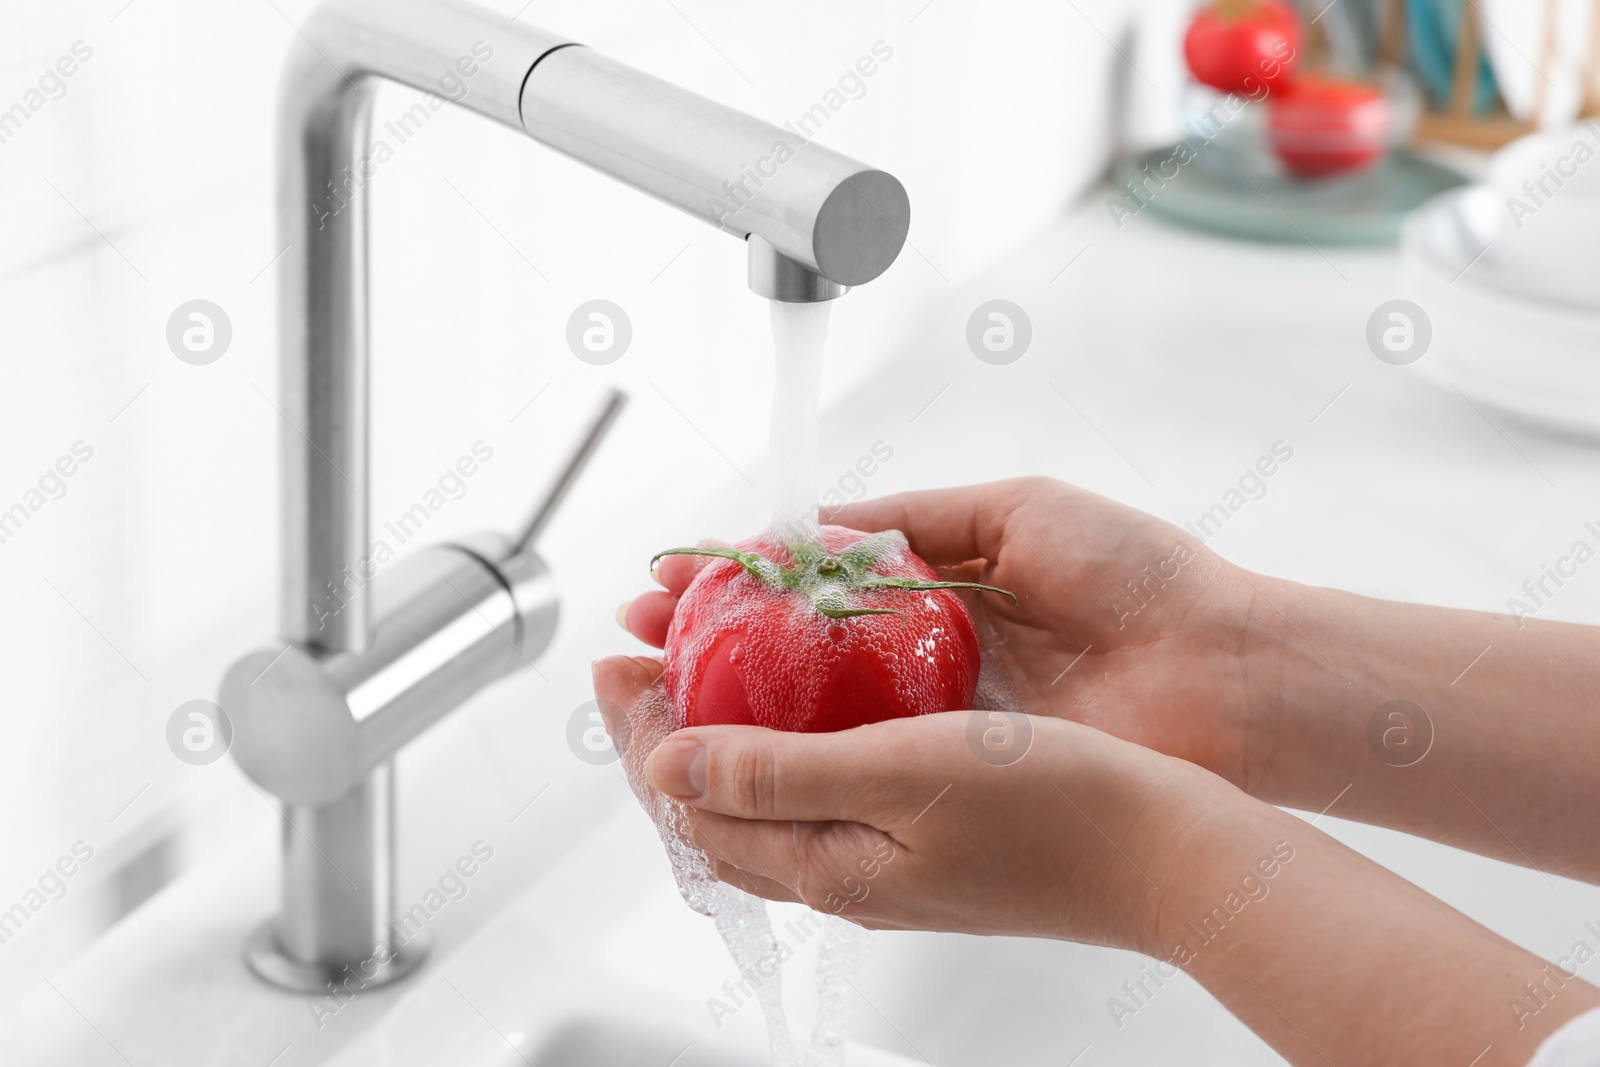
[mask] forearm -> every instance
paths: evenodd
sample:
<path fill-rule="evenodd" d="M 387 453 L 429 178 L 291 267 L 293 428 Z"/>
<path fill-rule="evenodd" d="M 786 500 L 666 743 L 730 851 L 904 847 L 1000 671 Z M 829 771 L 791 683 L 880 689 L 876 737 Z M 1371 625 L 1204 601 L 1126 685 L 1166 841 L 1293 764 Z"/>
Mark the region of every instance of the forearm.
<path fill-rule="evenodd" d="M 1600 853 L 1592 847 L 1600 829 L 1600 716 L 1600 629 L 1384 601 L 1257 578 L 1253 621 L 1262 637 L 1249 654 L 1255 665 L 1250 687 L 1260 776 L 1248 786 L 1261 799 L 1300 808 L 1389 826 L 1539 869 L 1600 882 Z"/>
<path fill-rule="evenodd" d="M 1185 969 L 1292 1064 L 1358 1063 L 1370 1065 L 1443 1063 L 1523 1067 L 1542 1040 L 1568 1020 L 1600 1004 L 1600 991 L 1503 939 L 1293 816 L 1262 805 L 1223 826 L 1197 827 L 1189 836 L 1215 842 L 1185 849 L 1189 874 L 1167 893 L 1160 922 L 1163 958 Z"/>

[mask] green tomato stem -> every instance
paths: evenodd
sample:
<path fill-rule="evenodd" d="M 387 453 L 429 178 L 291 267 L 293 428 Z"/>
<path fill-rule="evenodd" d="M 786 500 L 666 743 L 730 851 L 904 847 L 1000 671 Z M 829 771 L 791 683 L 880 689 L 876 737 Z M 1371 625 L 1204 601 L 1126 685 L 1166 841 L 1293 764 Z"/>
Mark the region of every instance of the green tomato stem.
<path fill-rule="evenodd" d="M 801 590 L 809 595 L 818 612 L 831 619 L 841 619 L 867 615 L 898 614 L 905 620 L 905 613 L 892 608 L 850 608 L 836 592 L 823 593 L 823 589 L 843 588 L 850 593 L 892 589 L 915 591 L 966 589 L 1000 594 L 1019 604 L 1018 598 L 1008 590 L 980 583 L 935 581 L 873 574 L 870 569 L 887 550 L 903 543 L 901 536 L 891 531 L 864 538 L 835 557 L 814 541 L 790 548 L 794 563 L 784 568 L 758 553 L 720 547 L 682 547 L 665 550 L 652 557 L 651 566 L 667 555 L 692 555 L 726 559 L 739 563 L 746 571 L 770 587 L 779 590 Z"/>

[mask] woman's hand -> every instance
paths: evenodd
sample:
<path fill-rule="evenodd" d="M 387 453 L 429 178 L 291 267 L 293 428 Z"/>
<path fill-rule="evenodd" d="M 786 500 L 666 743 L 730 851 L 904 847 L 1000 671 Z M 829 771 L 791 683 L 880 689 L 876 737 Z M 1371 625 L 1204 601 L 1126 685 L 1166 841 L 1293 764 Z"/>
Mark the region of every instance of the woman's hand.
<path fill-rule="evenodd" d="M 1014 763 L 996 766 L 972 740 L 970 711 L 883 722 L 833 734 L 789 734 L 742 726 L 699 727 L 671 733 L 668 706 L 660 692 L 660 664 L 648 658 L 612 657 L 595 665 L 596 692 L 642 802 L 654 811 L 667 793 L 686 807 L 688 828 L 720 879 L 770 899 L 798 900 L 866 926 L 1051 937 L 1130 948 L 1186 971 L 1294 1065 L 1357 1063 L 1379 1067 L 1432 1063 L 1520 1067 L 1561 1024 L 1600 1004 L 1600 990 L 1513 945 L 1297 818 L 1249 797 L 1202 769 L 1067 721 L 1033 717 L 1031 747 Z"/>
<path fill-rule="evenodd" d="M 919 555 L 951 576 L 1012 590 L 1020 603 L 985 593 L 967 597 L 984 651 L 984 679 L 1004 692 L 1004 702 L 1036 714 L 1066 718 L 1205 767 L 1262 800 L 1397 828 L 1515 862 L 1600 883 L 1600 855 L 1590 846 L 1600 828 L 1600 718 L 1592 713 L 1592 695 L 1600 685 L 1600 628 L 1383 601 L 1253 575 L 1222 560 L 1175 526 L 1062 483 L 1035 478 L 910 494 L 845 506 L 825 519 L 866 531 L 900 528 Z M 673 608 L 698 569 L 696 556 L 665 558 L 657 575 L 666 589 L 645 594 L 628 606 L 624 622 L 634 634 L 657 647 L 664 642 Z"/>
<path fill-rule="evenodd" d="M 871 928 L 921 929 L 1062 938 L 1155 952 L 1162 890 L 1187 866 L 1184 839 L 1189 828 L 1248 817 L 1242 813 L 1264 807 L 1192 765 L 1064 720 L 958 712 L 889 721 L 832 734 L 785 733 L 753 727 L 697 727 L 665 735 L 659 720 L 666 705 L 656 697 L 660 666 L 645 658 L 613 657 L 595 666 L 596 692 L 616 736 L 622 737 L 631 780 L 648 808 L 661 792 L 686 804 L 694 842 L 706 852 L 718 878 L 770 899 L 796 900 Z M 980 742 L 983 730 L 1009 726 L 1032 738 L 999 761 Z"/>
<path fill-rule="evenodd" d="M 987 594 L 966 595 L 984 650 L 985 680 L 1003 689 L 1007 702 L 1036 714 L 1071 719 L 1200 765 L 1247 787 L 1273 730 L 1251 711 L 1245 668 L 1246 629 L 1255 593 L 1249 575 L 1204 548 L 1191 536 L 1165 522 L 1058 481 L 1030 478 L 969 487 L 906 494 L 845 506 L 823 520 L 864 531 L 901 529 L 915 552 L 950 576 L 1014 591 L 1020 603 Z M 704 561 L 696 556 L 672 556 L 662 559 L 656 576 L 666 590 L 645 593 L 625 608 L 624 625 L 643 641 L 662 647 L 676 602 Z"/>
<path fill-rule="evenodd" d="M 597 670 L 597 693 L 620 708 L 658 708 L 633 726 L 632 781 L 645 799 L 677 794 L 719 877 L 771 898 L 798 899 L 868 925 L 1059 937 L 1135 948 L 1184 968 L 1292 1062 L 1524 1064 L 1543 1036 L 1600 1001 L 1596 987 L 1516 947 L 1307 825 L 1198 769 L 1204 766 L 1258 797 L 1404 829 L 1513 861 L 1595 880 L 1600 874 L 1591 845 L 1600 816 L 1600 721 L 1590 711 L 1600 672 L 1600 629 L 1385 602 L 1258 577 L 1227 564 L 1173 526 L 1056 482 L 1029 479 L 848 505 L 825 520 L 867 531 L 900 528 L 918 554 L 953 577 L 1011 589 L 1021 604 L 983 595 L 968 598 L 985 652 L 985 680 L 1032 713 L 1033 751 L 1012 766 L 994 766 L 969 739 L 970 712 L 895 721 L 833 735 L 788 735 L 734 726 L 669 732 L 663 699 L 638 700 L 655 687 L 661 668 L 653 660 L 608 660 Z M 661 646 L 677 600 L 698 569 L 693 557 L 668 557 L 657 574 L 664 587 L 629 604 L 622 621 L 642 640 Z"/>

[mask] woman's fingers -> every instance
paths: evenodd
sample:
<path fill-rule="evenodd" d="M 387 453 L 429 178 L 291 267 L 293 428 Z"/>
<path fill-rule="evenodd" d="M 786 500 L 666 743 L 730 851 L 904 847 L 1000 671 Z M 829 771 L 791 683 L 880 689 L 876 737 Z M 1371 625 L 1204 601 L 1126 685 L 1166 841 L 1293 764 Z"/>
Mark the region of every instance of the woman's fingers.
<path fill-rule="evenodd" d="M 631 633 L 641 641 L 659 648 L 664 646 L 678 598 L 684 593 L 710 557 L 686 555 L 667 555 L 658 560 L 652 568 L 652 576 L 665 589 L 646 592 L 619 609 L 618 620 Z"/>
<path fill-rule="evenodd" d="M 779 881 L 758 875 L 720 859 L 712 858 L 711 865 L 716 879 L 748 893 L 775 901 L 799 903 L 799 898 L 790 888 Z"/>
<path fill-rule="evenodd" d="M 717 879 L 767 899 L 789 902 L 843 900 L 848 887 L 832 872 L 845 852 L 837 844 L 853 834 L 878 834 L 866 826 L 775 821 L 750 821 L 708 811 L 692 811 L 694 844 L 706 851 Z M 672 749 L 676 735 L 670 735 L 669 707 L 660 695 L 661 662 L 651 657 L 613 656 L 593 664 L 595 694 L 609 734 L 628 765 L 634 767 L 650 749 Z M 716 763 L 719 786 L 724 772 L 737 773 L 726 760 L 743 758 L 724 748 Z M 668 768 L 668 773 L 679 776 L 699 773 Z M 631 773 L 636 790 L 646 781 Z M 772 733 L 752 728 L 731 728 L 759 734 Z M 660 788 L 652 779 L 647 787 Z M 780 738 L 801 737 L 784 733 Z M 799 766 L 793 759 L 786 766 Z"/>
<path fill-rule="evenodd" d="M 944 566 L 981 558 L 994 560 L 1000 549 L 1009 515 L 1026 498 L 1027 480 L 1016 480 L 966 487 L 902 493 L 880 499 L 847 504 L 823 514 L 823 521 L 869 532 L 896 528 L 905 534 L 913 550 L 933 566 Z"/>
<path fill-rule="evenodd" d="M 660 693 L 660 681 L 664 668 L 660 661 L 651 657 L 612 656 L 595 662 L 592 671 L 596 701 L 613 745 L 630 768 L 637 769 L 645 757 L 671 730 L 670 707 Z"/>
<path fill-rule="evenodd" d="M 605 704 L 624 710 L 630 709 L 643 695 L 654 687 L 664 670 L 660 661 L 652 657 L 613 656 L 594 662 L 592 673 L 597 701 L 602 704 L 602 713 L 606 715 Z"/>
<path fill-rule="evenodd" d="M 657 648 L 664 647 L 670 625 L 679 597 L 667 591 L 652 590 L 644 593 L 626 605 L 619 614 L 619 620 L 627 630 L 640 640 Z"/>
<path fill-rule="evenodd" d="M 812 848 L 815 842 L 827 843 L 838 835 L 816 824 L 798 826 L 790 821 L 754 822 L 706 811 L 693 811 L 694 842 L 709 853 L 716 878 L 767 899 L 799 902 L 806 893 L 814 901 L 839 890 L 830 874 L 835 850 Z M 594 690 L 607 728 L 624 760 L 633 766 L 650 749 L 674 751 L 681 733 L 669 735 L 668 707 L 658 693 L 663 664 L 651 657 L 613 656 L 593 664 Z M 737 763 L 749 757 L 723 746 L 715 760 L 704 765 L 714 769 L 719 793 L 727 786 L 727 775 L 740 773 Z M 785 758 L 783 765 L 791 770 L 823 765 L 830 757 L 821 746 L 812 759 Z M 827 797 L 836 790 L 820 783 L 823 793 L 804 802 L 822 807 L 832 806 Z M 665 771 L 675 783 L 700 771 L 667 766 Z M 773 734 L 756 728 L 710 728 L 692 733 L 721 733 L 730 729 L 740 733 Z M 795 788 L 804 790 L 806 780 L 818 781 L 810 772 L 794 781 Z M 805 735 L 775 734 L 780 741 Z M 773 770 L 777 766 L 758 759 L 756 764 Z M 748 810 L 770 810 L 763 804 L 753 804 Z M 680 795 L 685 787 L 678 783 L 672 795 Z M 867 827 L 853 827 L 853 831 L 870 832 Z M 650 785 L 661 788 L 652 775 Z M 629 742 L 640 741 L 637 751 Z"/>
<path fill-rule="evenodd" d="M 669 592 L 675 595 L 681 595 L 688 587 L 700 570 L 712 557 L 689 555 L 668 555 L 660 558 L 653 567 L 652 573 L 656 580 Z"/>
<path fill-rule="evenodd" d="M 846 906 L 864 901 L 866 883 L 901 854 L 901 847 L 880 830 L 855 822 L 797 822 L 746 820 L 705 811 L 692 812 L 695 842 L 706 851 L 721 881 L 723 870 L 735 871 L 755 887 L 747 890 L 768 898 L 802 902 L 813 908 L 838 915 Z"/>

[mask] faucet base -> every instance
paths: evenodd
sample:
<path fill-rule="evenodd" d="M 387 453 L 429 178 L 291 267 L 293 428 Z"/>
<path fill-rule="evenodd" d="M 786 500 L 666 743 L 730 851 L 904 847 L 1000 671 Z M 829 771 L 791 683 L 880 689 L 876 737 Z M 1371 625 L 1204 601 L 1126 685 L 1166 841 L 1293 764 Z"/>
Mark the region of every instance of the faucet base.
<path fill-rule="evenodd" d="M 381 987 L 405 978 L 427 959 L 429 945 L 420 932 L 405 944 L 374 955 L 354 965 L 344 964 L 339 965 L 311 963 L 289 955 L 283 948 L 277 934 L 276 919 L 269 919 L 256 929 L 245 945 L 244 956 L 249 969 L 259 978 L 269 984 L 291 992 L 336 997 L 342 1001 L 364 990 Z"/>

